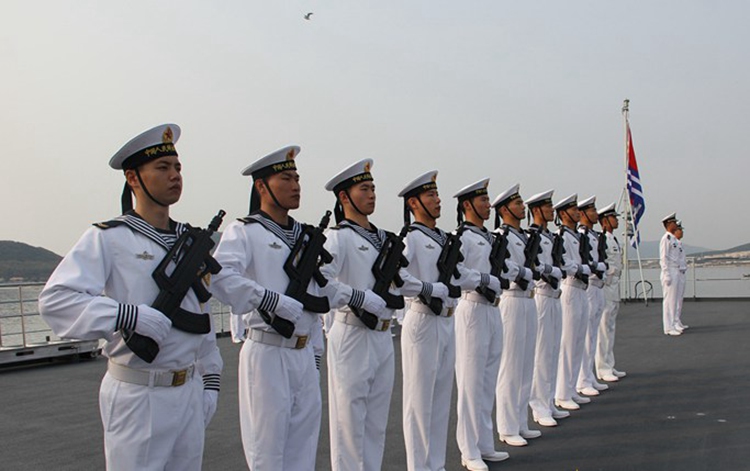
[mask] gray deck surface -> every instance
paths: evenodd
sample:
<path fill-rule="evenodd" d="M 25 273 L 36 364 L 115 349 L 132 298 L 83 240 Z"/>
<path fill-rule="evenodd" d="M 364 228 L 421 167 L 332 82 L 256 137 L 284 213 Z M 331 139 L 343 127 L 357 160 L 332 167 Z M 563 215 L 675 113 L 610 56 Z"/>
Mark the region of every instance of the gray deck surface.
<path fill-rule="evenodd" d="M 629 375 L 553 428 L 541 428 L 544 435 L 521 449 L 497 444 L 497 448 L 511 452 L 510 460 L 490 465 L 490 470 L 750 470 L 750 301 L 702 301 L 685 303 L 683 319 L 691 328 L 680 338 L 661 335 L 661 304 L 624 304 L 619 315 L 616 354 L 618 367 Z M 2 413 L 0 423 L 0 470 L 104 470 L 102 435 L 97 402 L 99 383 L 107 362 L 102 358 L 95 360 L 38 365 L 0 370 Z M 219 408 L 207 432 L 204 470 L 246 470 L 240 441 L 237 399 L 237 355 L 240 347 L 221 337 L 219 343 L 225 364 Z M 406 468 L 401 422 L 401 376 L 399 343 L 396 337 L 396 382 L 392 402 L 383 470 L 401 470 Z M 328 423 L 325 384 L 323 379 L 323 418 L 316 470 L 329 470 Z M 448 436 L 447 470 L 460 470 L 460 455 L 455 440 L 455 407 Z"/>

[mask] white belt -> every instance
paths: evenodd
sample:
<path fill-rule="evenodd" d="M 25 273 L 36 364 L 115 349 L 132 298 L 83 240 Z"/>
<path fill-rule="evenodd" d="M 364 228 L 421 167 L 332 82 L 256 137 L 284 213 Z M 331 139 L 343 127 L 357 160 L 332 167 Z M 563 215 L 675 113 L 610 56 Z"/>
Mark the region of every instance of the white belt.
<path fill-rule="evenodd" d="M 369 329 L 357 316 L 350 312 L 334 311 L 334 320 L 349 325 L 375 331 L 384 332 L 389 330 L 391 321 L 390 319 L 382 320 L 384 319 L 378 319 L 378 323 L 375 329 Z"/>
<path fill-rule="evenodd" d="M 416 299 L 411 302 L 409 310 L 425 314 L 430 314 L 435 315 L 429 306 Z M 448 308 L 444 307 L 442 311 L 439 315 L 441 317 L 451 317 L 454 313 L 455 307 L 450 307 Z"/>
<path fill-rule="evenodd" d="M 181 386 L 189 381 L 193 376 L 195 368 L 194 364 L 182 370 L 165 371 L 141 370 L 114 363 L 111 359 L 108 363 L 108 374 L 119 381 L 146 386 L 167 387 L 174 387 Z"/>
<path fill-rule="evenodd" d="M 527 290 L 513 289 L 503 290 L 503 296 L 511 297 L 524 298 L 534 298 L 534 290 L 532 289 Z"/>
<path fill-rule="evenodd" d="M 561 294 L 561 290 L 544 287 L 544 288 L 540 287 L 536 287 L 535 290 L 536 295 L 544 296 L 556 299 L 560 298 Z"/>
<path fill-rule="evenodd" d="M 600 279 L 597 277 L 592 277 L 590 278 L 589 279 L 589 284 L 597 288 L 602 288 L 604 285 L 604 281 Z"/>
<path fill-rule="evenodd" d="M 303 335 L 301 336 L 295 335 L 288 339 L 276 333 L 257 329 L 250 329 L 248 335 L 248 339 L 259 343 L 274 346 L 295 349 L 304 349 L 309 339 L 309 335 Z"/>
<path fill-rule="evenodd" d="M 475 291 L 466 291 L 462 293 L 461 298 L 469 301 L 481 304 L 485 304 L 495 306 L 499 306 L 499 299 L 497 296 L 493 302 L 488 301 L 485 296 Z"/>
<path fill-rule="evenodd" d="M 563 281 L 563 284 L 584 290 L 586 290 L 588 285 L 581 280 L 571 276 L 567 276 Z"/>

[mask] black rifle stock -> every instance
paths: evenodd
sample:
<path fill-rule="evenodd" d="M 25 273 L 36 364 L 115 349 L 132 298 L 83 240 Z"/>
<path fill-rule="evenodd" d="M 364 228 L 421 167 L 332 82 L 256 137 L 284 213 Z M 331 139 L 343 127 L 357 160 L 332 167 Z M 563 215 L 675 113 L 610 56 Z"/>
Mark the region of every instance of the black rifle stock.
<path fill-rule="evenodd" d="M 508 241 L 504 234 L 495 233 L 493 236 L 493 241 L 489 259 L 491 267 L 490 274 L 498 278 L 502 289 L 509 289 L 510 282 L 501 276 L 507 269 L 506 260 L 511 257 L 508 248 Z M 494 303 L 498 293 L 486 286 L 477 288 L 476 291 L 483 295 L 489 302 Z"/>
<path fill-rule="evenodd" d="M 385 301 L 388 308 L 395 309 L 404 309 L 404 296 L 392 294 L 389 289 L 393 283 L 398 287 L 403 286 L 403 281 L 399 275 L 399 269 L 408 266 L 408 262 L 403 255 L 405 245 L 403 241 L 408 231 L 408 226 L 405 226 L 399 234 L 387 233 L 387 237 L 371 269 L 376 281 L 371 290 Z M 351 307 L 352 312 L 371 330 L 377 328 L 379 317 L 361 308 Z"/>
<path fill-rule="evenodd" d="M 582 263 L 584 265 L 591 267 L 592 260 L 590 241 L 588 237 L 588 228 L 584 227 L 583 232 L 579 232 L 579 251 Z M 588 285 L 589 279 L 589 275 L 581 274 L 576 277 Z"/>
<path fill-rule="evenodd" d="M 597 248 L 598 258 L 600 262 L 605 263 L 608 269 L 609 267 L 606 261 L 607 257 L 607 249 L 606 232 L 603 231 L 598 234 L 598 241 Z M 599 278 L 603 279 L 604 271 Z"/>
<path fill-rule="evenodd" d="M 560 269 L 562 273 L 562 278 L 565 278 L 564 263 L 563 256 L 565 252 L 563 237 L 559 234 L 554 234 L 554 238 L 552 250 L 552 265 Z M 559 280 L 552 276 L 544 275 L 542 278 L 555 290 L 559 287 Z"/>
<path fill-rule="evenodd" d="M 444 284 L 448 289 L 448 296 L 452 298 L 458 298 L 462 295 L 460 287 L 450 284 L 452 277 L 460 278 L 460 274 L 457 269 L 458 264 L 464 259 L 460 251 L 461 245 L 461 235 L 464 229 L 460 226 L 455 234 L 449 233 L 445 244 L 442 249 L 439 257 L 437 263 L 439 274 L 437 281 Z M 432 312 L 437 315 L 441 315 L 443 308 L 443 301 L 437 297 L 430 297 L 429 304 L 421 294 L 419 298 L 422 302 L 429 305 Z"/>
<path fill-rule="evenodd" d="M 524 263 L 524 267 L 529 269 L 532 271 L 533 279 L 536 280 L 540 279 L 540 276 L 535 269 L 538 264 L 538 256 L 541 245 L 541 235 L 536 228 L 528 231 L 528 239 L 524 251 L 525 260 Z M 519 277 L 516 281 L 517 285 L 523 290 L 527 289 L 529 284 L 528 280 Z"/>
<path fill-rule="evenodd" d="M 154 271 L 152 275 L 160 291 L 152 306 L 171 320 L 173 327 L 190 333 L 203 334 L 210 332 L 210 315 L 191 313 L 179 307 L 188 292 L 192 287 L 200 303 L 206 303 L 212 296 L 202 283 L 202 278 L 208 274 L 217 274 L 221 269 L 221 265 L 209 254 L 215 244 L 211 236 L 221 225 L 225 212 L 221 209 L 206 229 L 190 227 L 182 234 Z M 140 358 L 148 363 L 153 362 L 159 352 L 159 346 L 153 339 L 132 331 L 123 331 L 123 338 L 130 349 Z"/>
<path fill-rule="evenodd" d="M 323 287 L 327 284 L 327 280 L 320 272 L 320 265 L 332 262 L 332 256 L 325 250 L 324 245 L 326 238 L 323 232 L 330 222 L 331 211 L 327 211 L 318 226 L 304 225 L 303 230 L 286 260 L 283 268 L 290 281 L 284 294 L 301 303 L 305 310 L 316 313 L 327 313 L 330 309 L 328 300 L 325 296 L 317 297 L 306 292 L 310 282 L 313 278 L 319 286 Z M 263 320 L 277 332 L 286 338 L 291 338 L 295 328 L 294 323 L 266 311 L 258 310 Z"/>

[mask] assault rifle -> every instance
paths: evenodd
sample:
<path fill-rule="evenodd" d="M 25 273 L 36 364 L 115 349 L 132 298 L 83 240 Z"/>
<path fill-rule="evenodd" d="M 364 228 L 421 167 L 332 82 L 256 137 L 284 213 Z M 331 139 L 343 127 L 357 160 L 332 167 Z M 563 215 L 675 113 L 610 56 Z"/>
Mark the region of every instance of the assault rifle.
<path fill-rule="evenodd" d="M 399 235 L 388 233 L 381 249 L 371 269 L 376 281 L 372 289 L 373 292 L 385 300 L 387 307 L 393 309 L 403 309 L 405 304 L 403 296 L 390 293 L 389 288 L 393 284 L 400 288 L 404 283 L 399 274 L 400 268 L 408 266 L 408 262 L 403 255 L 405 245 L 403 241 L 408 231 L 408 226 L 404 226 Z M 373 330 L 378 326 L 378 316 L 363 309 L 352 307 L 352 312 L 369 328 Z"/>
<path fill-rule="evenodd" d="M 495 233 L 493 236 L 493 241 L 489 259 L 491 267 L 490 274 L 498 278 L 502 289 L 509 289 L 509 281 L 501 276 L 503 272 L 507 272 L 507 267 L 506 260 L 511 257 L 508 248 L 508 241 L 504 234 Z M 485 297 L 489 302 L 494 303 L 498 293 L 486 287 L 478 287 L 477 291 Z"/>
<path fill-rule="evenodd" d="M 541 235 L 536 228 L 528 231 L 528 239 L 524 251 L 525 261 L 524 266 L 532 271 L 534 281 L 541 278 L 535 269 L 538 264 L 538 256 L 541 246 Z M 520 278 L 516 282 L 522 290 L 526 290 L 528 287 L 529 281 L 525 279 Z"/>
<path fill-rule="evenodd" d="M 606 261 L 607 257 L 606 249 L 607 250 L 606 232 L 603 231 L 598 234 L 598 242 L 597 247 L 598 257 L 599 261 L 603 263 L 609 267 Z M 602 276 L 599 278 L 603 279 L 604 272 L 602 272 Z"/>
<path fill-rule="evenodd" d="M 460 251 L 461 243 L 461 235 L 463 232 L 463 227 L 459 227 L 456 234 L 447 234 L 447 238 L 437 262 L 437 266 L 439 273 L 437 281 L 447 286 L 449 292 L 448 296 L 452 298 L 458 298 L 462 295 L 460 287 L 450 284 L 451 277 L 460 278 L 460 274 L 457 269 L 457 266 L 464 258 Z M 439 298 L 432 296 L 428 304 L 422 295 L 419 295 L 419 299 L 424 303 L 429 305 L 432 312 L 436 315 L 441 315 L 443 308 L 443 301 Z"/>
<path fill-rule="evenodd" d="M 554 234 L 554 240 L 552 250 L 552 263 L 554 267 L 561 269 L 562 277 L 565 278 L 565 272 L 563 269 L 564 263 L 563 256 L 565 252 L 563 238 L 561 234 Z M 542 277 L 553 289 L 557 289 L 559 286 L 559 280 L 551 276 L 543 275 Z"/>
<path fill-rule="evenodd" d="M 330 309 L 328 298 L 315 296 L 307 293 L 308 285 L 313 278 L 320 287 L 326 286 L 327 280 L 320 271 L 320 266 L 332 262 L 332 255 L 324 249 L 326 238 L 323 232 L 330 222 L 331 211 L 327 211 L 318 226 L 304 225 L 301 233 L 285 262 L 283 268 L 290 281 L 284 294 L 301 303 L 305 310 L 316 313 L 327 313 Z M 262 319 L 281 335 L 286 338 L 291 338 L 295 328 L 294 323 L 266 311 L 258 310 Z"/>
<path fill-rule="evenodd" d="M 590 267 L 593 260 L 591 254 L 591 250 L 590 241 L 588 237 L 588 228 L 585 226 L 581 226 L 584 228 L 583 231 L 578 233 L 579 237 L 579 252 L 581 259 L 581 263 Z M 580 280 L 587 284 L 589 276 L 584 274 L 582 274 L 577 276 Z"/>
<path fill-rule="evenodd" d="M 188 226 L 187 230 L 181 235 L 154 271 L 152 275 L 160 291 L 152 307 L 162 313 L 172 321 L 172 326 L 187 333 L 205 334 L 210 332 L 210 315 L 192 313 L 180 308 L 181 303 L 191 287 L 200 303 L 205 303 L 212 297 L 202 282 L 204 275 L 220 273 L 221 265 L 209 254 L 215 244 L 211 236 L 221 225 L 225 212 L 221 209 L 205 230 Z M 127 346 L 140 358 L 151 364 L 159 352 L 159 346 L 153 339 L 126 329 L 122 334 Z"/>

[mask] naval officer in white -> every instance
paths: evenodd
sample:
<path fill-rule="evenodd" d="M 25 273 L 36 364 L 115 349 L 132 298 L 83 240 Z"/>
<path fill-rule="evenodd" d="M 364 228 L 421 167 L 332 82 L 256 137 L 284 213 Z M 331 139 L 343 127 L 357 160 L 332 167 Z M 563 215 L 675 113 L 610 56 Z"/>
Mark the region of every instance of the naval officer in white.
<path fill-rule="evenodd" d="M 160 291 L 151 274 L 187 227 L 169 218 L 170 207 L 180 199 L 182 188 L 181 164 L 175 146 L 180 136 L 180 127 L 174 124 L 165 124 L 149 129 L 129 141 L 108 162 L 113 169 L 124 171 L 126 182 L 122 200 L 123 215 L 88 229 L 54 271 L 39 297 L 39 313 L 60 338 L 105 339 L 103 354 L 109 359 L 108 370 L 101 383 L 99 401 L 104 433 L 106 466 L 108 470 L 201 470 L 204 443 L 204 431 L 216 409 L 222 364 L 212 324 L 205 334 L 188 333 L 171 327 L 170 319 L 151 307 Z M 155 340 L 160 351 L 150 364 L 132 353 L 124 339 L 128 330 Z M 180 306 L 187 311 L 211 317 L 191 289 Z M 131 192 L 136 195 L 136 207 L 132 209 Z"/>
<path fill-rule="evenodd" d="M 684 277 L 682 273 L 681 259 L 684 259 L 684 252 L 681 241 L 677 238 L 676 233 L 679 228 L 676 213 L 672 213 L 661 220 L 666 231 L 661 239 L 659 248 L 661 269 L 660 276 L 663 293 L 663 331 L 665 335 L 676 336 L 681 335 L 684 329 L 678 322 L 677 315 L 677 310 L 684 292 Z M 686 263 L 683 269 L 686 273 Z"/>
<path fill-rule="evenodd" d="M 309 471 L 314 470 L 321 416 L 321 396 L 317 364 L 323 352 L 322 330 L 319 315 L 304 309 L 300 302 L 284 294 L 291 280 L 283 268 L 304 227 L 288 214 L 300 205 L 300 187 L 296 159 L 300 151 L 299 146 L 287 146 L 261 158 L 243 170 L 242 175 L 253 177 L 250 215 L 227 225 L 214 256 L 223 266 L 222 272 L 214 278 L 212 286 L 216 297 L 232 307 L 232 315 L 245 315 L 248 334 L 240 352 L 239 369 L 239 404 L 242 441 L 248 467 L 254 471 L 274 470 Z M 264 316 L 271 319 L 280 318 L 293 324 L 293 335 L 287 339 L 264 320 Z M 317 295 L 317 285 L 312 281 L 307 289 L 309 294 Z"/>

